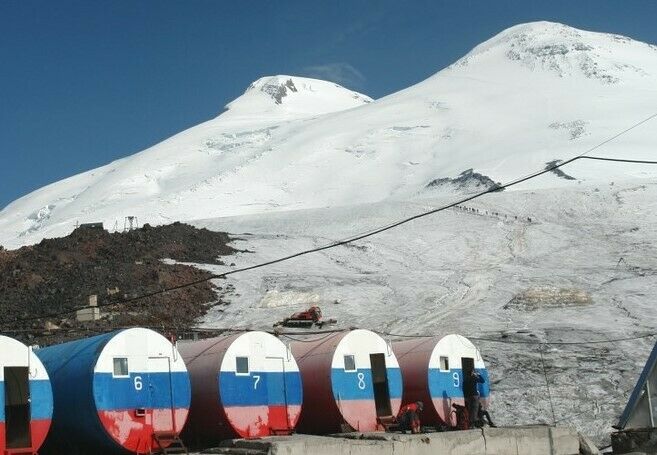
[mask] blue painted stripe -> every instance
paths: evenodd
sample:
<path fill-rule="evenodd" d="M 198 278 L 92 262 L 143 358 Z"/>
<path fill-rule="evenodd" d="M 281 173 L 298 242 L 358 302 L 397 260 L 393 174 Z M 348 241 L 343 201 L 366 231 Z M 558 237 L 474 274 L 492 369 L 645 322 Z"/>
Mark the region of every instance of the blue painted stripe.
<path fill-rule="evenodd" d="M 301 377 L 299 372 L 252 372 L 248 375 L 237 375 L 233 372 L 221 372 L 218 376 L 220 397 L 223 405 L 227 407 L 232 406 L 257 406 L 280 405 L 301 405 L 302 399 L 302 392 Z"/>
<path fill-rule="evenodd" d="M 373 400 L 374 396 L 373 389 L 372 374 L 370 369 L 361 369 L 351 372 L 346 372 L 342 369 L 332 369 L 331 374 L 333 392 L 335 400 Z M 402 378 L 400 368 L 387 368 L 388 383 L 390 399 L 401 398 L 402 394 Z"/>
<path fill-rule="evenodd" d="M 429 369 L 429 389 L 430 393 L 433 398 L 464 398 L 463 387 L 463 373 L 462 369 L 454 369 L 444 372 L 437 369 Z M 478 384 L 478 389 L 481 397 L 486 398 L 490 396 L 490 391 L 489 376 L 487 370 L 479 368 L 475 370 L 484 378 L 484 383 Z"/>
<path fill-rule="evenodd" d="M 53 397 L 50 382 L 47 380 L 30 380 L 31 415 L 31 419 L 36 420 L 48 420 L 52 418 L 53 410 Z M 5 422 L 5 389 L 4 382 L 0 380 L 0 422 Z"/>
<path fill-rule="evenodd" d="M 403 392 L 403 387 L 402 374 L 400 368 L 387 368 L 388 379 L 389 383 L 390 398 L 396 398 L 401 399 Z"/>
<path fill-rule="evenodd" d="M 50 380 L 31 380 L 30 383 L 31 407 L 31 418 L 34 420 L 47 420 L 52 418 L 53 412 L 53 398 Z"/>
<path fill-rule="evenodd" d="M 135 372 L 124 378 L 114 378 L 111 373 L 94 373 L 93 391 L 97 411 L 107 411 L 143 408 L 150 409 L 163 409 L 170 408 L 172 403 L 175 408 L 189 408 L 191 397 L 191 391 L 189 377 L 187 372 L 160 373 L 141 373 Z M 173 401 L 170 397 L 173 389 Z"/>

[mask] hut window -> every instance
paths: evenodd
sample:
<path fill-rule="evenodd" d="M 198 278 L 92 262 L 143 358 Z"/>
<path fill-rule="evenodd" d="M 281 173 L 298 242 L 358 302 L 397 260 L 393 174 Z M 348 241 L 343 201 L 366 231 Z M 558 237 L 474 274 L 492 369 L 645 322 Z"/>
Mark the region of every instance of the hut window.
<path fill-rule="evenodd" d="M 124 357 L 120 358 L 113 358 L 113 377 L 128 377 L 129 375 L 128 363 L 128 359 Z"/>
<path fill-rule="evenodd" d="M 354 355 L 345 355 L 344 358 L 344 370 L 350 372 L 348 371 L 354 372 L 352 371 L 356 371 L 355 360 L 355 359 Z"/>
<path fill-rule="evenodd" d="M 248 357 L 236 357 L 236 374 L 243 374 L 248 375 L 249 373 L 249 361 Z"/>
<path fill-rule="evenodd" d="M 449 360 L 447 356 L 440 356 L 440 370 L 445 371 L 449 371 Z"/>

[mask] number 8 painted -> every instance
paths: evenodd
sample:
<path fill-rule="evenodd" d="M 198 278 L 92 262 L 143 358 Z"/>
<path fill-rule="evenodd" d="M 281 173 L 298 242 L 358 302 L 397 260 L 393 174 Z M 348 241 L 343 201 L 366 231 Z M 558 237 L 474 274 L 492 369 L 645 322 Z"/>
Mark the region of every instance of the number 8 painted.
<path fill-rule="evenodd" d="M 366 384 L 364 380 L 365 376 L 364 377 L 364 373 L 361 372 L 357 374 L 358 381 L 358 385 L 359 389 L 363 390 L 366 388 Z"/>

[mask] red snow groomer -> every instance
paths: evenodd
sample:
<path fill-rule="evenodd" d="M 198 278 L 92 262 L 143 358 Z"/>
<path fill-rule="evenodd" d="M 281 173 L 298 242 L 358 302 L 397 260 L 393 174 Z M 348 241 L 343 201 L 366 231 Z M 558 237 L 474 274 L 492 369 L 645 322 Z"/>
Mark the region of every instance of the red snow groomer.
<path fill-rule="evenodd" d="M 321 327 L 326 324 L 334 324 L 338 321 L 334 319 L 322 320 L 322 314 L 321 309 L 317 306 L 312 306 L 307 310 L 294 313 L 290 317 L 278 322 L 274 324 L 274 327 L 283 326 L 283 327 L 306 328 L 310 328 L 314 326 L 322 328 Z"/>

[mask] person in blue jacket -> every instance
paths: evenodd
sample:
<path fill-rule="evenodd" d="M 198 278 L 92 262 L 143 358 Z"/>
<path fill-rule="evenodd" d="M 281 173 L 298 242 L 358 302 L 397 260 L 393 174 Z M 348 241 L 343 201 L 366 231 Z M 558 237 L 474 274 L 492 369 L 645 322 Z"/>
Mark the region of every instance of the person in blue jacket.
<path fill-rule="evenodd" d="M 467 409 L 470 426 L 479 426 L 480 396 L 478 385 L 484 383 L 485 381 L 483 377 L 473 369 L 470 373 L 465 375 L 463 382 L 463 389 L 465 404 Z"/>

